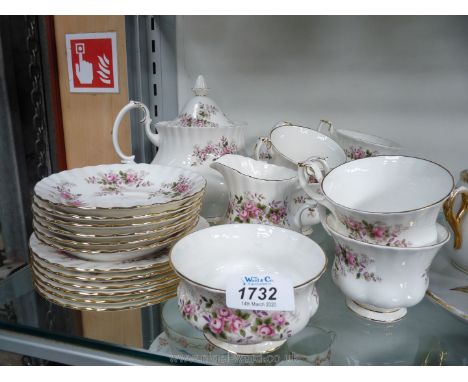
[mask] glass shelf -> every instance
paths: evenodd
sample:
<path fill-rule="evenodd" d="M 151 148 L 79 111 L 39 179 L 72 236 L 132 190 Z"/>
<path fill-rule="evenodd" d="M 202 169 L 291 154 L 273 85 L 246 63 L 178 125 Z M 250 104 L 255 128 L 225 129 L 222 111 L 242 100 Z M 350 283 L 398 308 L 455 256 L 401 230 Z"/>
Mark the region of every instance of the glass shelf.
<path fill-rule="evenodd" d="M 416 306 L 408 309 L 408 314 L 400 321 L 390 324 L 376 323 L 359 317 L 346 307 L 344 297 L 331 280 L 330 269 L 332 264 L 334 248 L 332 240 L 321 231 L 314 238 L 324 249 L 329 259 L 327 271 L 317 284 L 320 297 L 320 305 L 318 311 L 308 324 L 336 332 L 336 338 L 332 347 L 331 365 L 421 365 L 425 364 L 468 365 L 468 325 L 435 303 L 426 296 L 423 301 Z M 95 361 L 91 356 L 93 351 L 106 352 L 106 356 L 101 363 L 109 363 L 122 357 L 129 363 L 142 364 L 174 363 L 178 358 L 167 344 L 164 333 L 159 332 L 153 333 L 153 340 L 144 348 L 129 347 L 109 342 L 96 341 L 79 335 L 77 330 L 65 326 L 60 330 L 49 330 L 46 323 L 52 319 L 55 309 L 39 310 L 41 317 L 16 318 L 17 323 L 9 321 L 5 315 L 0 315 L 0 331 L 10 333 L 12 337 L 26 334 L 39 344 L 44 340 L 52 340 L 61 348 L 66 349 L 71 346 L 78 346 L 81 353 L 75 363 L 91 364 Z M 31 299 L 43 299 L 34 292 L 29 265 L 12 275 L 0 284 L 0 307 L 13 303 L 13 306 L 20 306 Z M 205 357 L 199 358 L 183 357 L 184 361 L 212 364 L 227 364 L 226 360 L 212 357 L 207 353 Z M 257 359 L 254 363 L 272 364 L 288 356 L 287 343 L 278 353 L 277 357 L 266 357 Z M 62 314 L 73 316 L 76 311 L 60 308 Z M 0 340 L 0 349 L 8 350 L 4 344 Z M 28 353 L 27 344 L 24 344 L 24 354 Z M 445 256 L 443 248 L 439 256 Z M 47 359 L 47 350 L 43 358 Z M 71 357 L 70 364 L 76 358 Z"/>

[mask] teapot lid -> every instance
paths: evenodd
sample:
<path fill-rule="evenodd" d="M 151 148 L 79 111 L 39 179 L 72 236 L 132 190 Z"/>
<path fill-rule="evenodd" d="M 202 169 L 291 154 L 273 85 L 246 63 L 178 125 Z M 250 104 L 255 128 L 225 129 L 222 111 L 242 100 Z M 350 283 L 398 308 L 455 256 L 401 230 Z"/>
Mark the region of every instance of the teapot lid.
<path fill-rule="evenodd" d="M 212 99 L 208 97 L 209 89 L 203 76 L 199 75 L 192 90 L 196 95 L 187 102 L 177 118 L 170 124 L 174 126 L 191 127 L 211 127 L 216 128 L 221 126 L 224 127 L 234 127 L 233 122 L 229 120 L 216 103 Z"/>

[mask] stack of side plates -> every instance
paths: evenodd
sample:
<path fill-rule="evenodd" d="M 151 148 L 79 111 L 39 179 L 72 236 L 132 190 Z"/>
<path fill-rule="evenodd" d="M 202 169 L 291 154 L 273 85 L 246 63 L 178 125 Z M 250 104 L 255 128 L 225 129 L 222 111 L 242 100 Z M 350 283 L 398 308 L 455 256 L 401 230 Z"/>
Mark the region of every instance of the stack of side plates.
<path fill-rule="evenodd" d="M 141 259 L 125 260 L 118 260 L 110 262 L 87 260 L 71 256 L 64 252 L 43 243 L 33 234 L 30 239 L 30 256 L 35 288 L 42 296 L 58 305 L 69 308 L 81 310 L 108 311 L 140 308 L 165 301 L 175 296 L 179 280 L 169 264 L 168 248 L 159 252 L 155 255 Z M 201 218 L 194 231 L 208 227 L 207 221 Z"/>
<path fill-rule="evenodd" d="M 139 164 L 117 164 L 81 168 L 62 172 L 41 180 L 35 187 L 32 210 L 34 232 L 30 239 L 30 258 L 36 290 L 45 298 L 61 306 L 82 310 L 118 310 L 139 308 L 164 301 L 176 295 L 178 279 L 169 264 L 168 251 L 173 244 L 193 230 L 204 228 L 209 225 L 199 217 L 206 181 L 198 175 L 190 171 L 166 166 Z"/>
<path fill-rule="evenodd" d="M 43 243 L 83 259 L 102 261 L 126 260 L 141 258 L 155 253 L 173 244 L 196 226 L 207 181 L 192 171 L 165 166 L 141 164 L 116 164 L 86 167 L 62 172 L 43 179 L 35 186 L 33 202 L 33 225 L 36 236 Z"/>

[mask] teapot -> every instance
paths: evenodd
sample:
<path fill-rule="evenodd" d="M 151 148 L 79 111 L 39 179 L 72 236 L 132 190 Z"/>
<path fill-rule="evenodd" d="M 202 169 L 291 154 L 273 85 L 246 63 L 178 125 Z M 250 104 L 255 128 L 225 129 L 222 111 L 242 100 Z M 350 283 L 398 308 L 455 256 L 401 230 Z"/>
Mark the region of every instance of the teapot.
<path fill-rule="evenodd" d="M 152 131 L 150 114 L 147 106 L 140 102 L 130 101 L 117 115 L 113 128 L 113 143 L 116 153 L 121 159 L 122 163 L 134 162 L 134 155 L 125 155 L 122 151 L 118 142 L 118 132 L 120 124 L 125 114 L 132 109 L 141 109 L 144 114 L 143 123 L 147 137 L 159 150 L 151 163 L 188 168 L 202 175 L 207 181 L 207 189 L 202 208 L 201 215 L 209 221 L 216 221 L 224 215 L 228 205 L 229 193 L 221 174 L 208 166 L 211 162 L 226 154 L 242 153 L 245 147 L 244 124 L 231 122 L 213 100 L 207 96 L 209 91 L 204 77 L 199 75 L 192 90 L 196 96 L 189 100 L 175 120 L 155 123 L 156 134 Z"/>

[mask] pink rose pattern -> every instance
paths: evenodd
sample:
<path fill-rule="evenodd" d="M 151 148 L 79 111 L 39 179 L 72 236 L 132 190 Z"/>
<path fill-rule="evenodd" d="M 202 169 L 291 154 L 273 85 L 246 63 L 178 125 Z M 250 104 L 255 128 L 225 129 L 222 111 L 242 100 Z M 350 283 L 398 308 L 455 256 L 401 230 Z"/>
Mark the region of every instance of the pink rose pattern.
<path fill-rule="evenodd" d="M 81 195 L 83 194 L 73 193 L 71 190 L 72 187 L 77 186 L 73 183 L 65 182 L 54 187 L 58 193 L 59 198 L 61 202 L 69 206 L 84 206 L 87 204 L 80 200 Z M 56 193 L 55 195 L 50 195 L 53 197 L 57 197 Z"/>
<path fill-rule="evenodd" d="M 242 223 L 258 223 L 271 225 L 290 226 L 287 217 L 287 200 L 281 201 L 276 201 L 274 200 L 268 203 L 265 202 L 266 198 L 263 194 L 252 193 L 248 191 L 241 195 L 231 195 L 231 196 L 228 208 L 228 219 L 233 222 Z"/>
<path fill-rule="evenodd" d="M 365 158 L 375 156 L 379 154 L 378 151 L 371 151 L 371 150 L 360 147 L 349 146 L 349 147 L 345 149 L 346 156 L 350 159 L 353 160 Z"/>
<path fill-rule="evenodd" d="M 203 147 L 198 146 L 200 145 L 195 145 L 192 154 L 192 161 L 191 166 L 196 166 L 202 164 L 208 160 L 213 161 L 219 158 L 224 155 L 229 154 L 235 154 L 238 150 L 236 143 L 230 143 L 226 137 L 222 136 L 219 143 L 214 144 L 210 141 Z"/>
<path fill-rule="evenodd" d="M 119 171 L 117 174 L 113 171 L 95 176 L 91 176 L 84 179 L 89 184 L 99 184 L 101 191 L 95 194 L 98 196 L 113 195 L 124 195 L 125 187 L 132 187 L 136 188 L 153 186 L 152 182 L 144 179 L 150 173 L 143 171 L 138 172 L 131 169 L 126 170 L 128 171 Z"/>
<path fill-rule="evenodd" d="M 203 330 L 208 331 L 215 336 L 226 340 L 229 334 L 239 334 L 247 340 L 260 337 L 265 340 L 278 337 L 281 339 L 290 337 L 292 333 L 289 329 L 289 324 L 283 312 L 274 312 L 270 315 L 265 311 L 244 311 L 223 306 L 215 306 L 213 300 L 202 296 L 200 300 L 195 303 L 179 297 L 179 309 L 182 315 L 187 320 L 197 322 L 202 319 L 204 323 Z"/>
<path fill-rule="evenodd" d="M 333 268 L 334 276 L 339 278 L 339 274 L 346 277 L 348 274 L 355 275 L 356 279 L 361 279 L 370 282 L 379 282 L 383 280 L 381 278 L 373 272 L 369 272 L 368 266 L 376 261 L 364 254 L 354 254 L 351 249 L 337 244 L 335 250 L 335 260 Z"/>
<path fill-rule="evenodd" d="M 374 243 L 394 247 L 406 247 L 411 246 L 411 243 L 405 239 L 400 240 L 396 238 L 402 231 L 406 229 L 399 225 L 395 226 L 388 226 L 384 223 L 380 222 L 373 223 L 369 223 L 365 220 L 361 221 L 357 221 L 350 217 L 338 215 L 340 222 L 350 231 L 348 237 L 368 243 Z"/>
<path fill-rule="evenodd" d="M 166 196 L 170 198 L 174 198 L 188 194 L 193 188 L 193 182 L 188 178 L 182 175 L 179 175 L 178 179 L 175 181 L 167 183 L 162 183 L 161 188 L 154 192 L 150 192 L 148 199 L 154 198 L 154 197 L 162 195 Z"/>
<path fill-rule="evenodd" d="M 200 102 L 199 101 L 198 106 L 197 113 L 195 117 L 187 113 L 183 113 L 179 118 L 179 125 L 183 127 L 218 127 L 218 124 L 209 120 L 211 116 L 216 114 L 219 110 L 213 105 L 207 105 Z"/>

